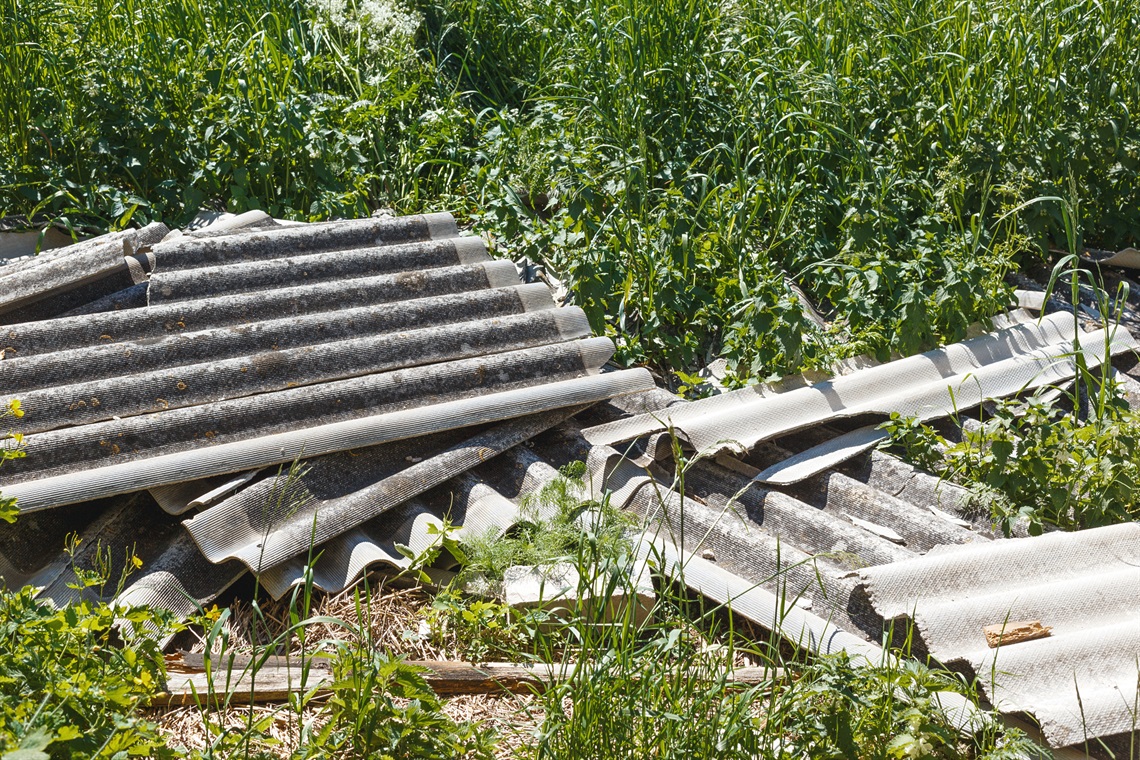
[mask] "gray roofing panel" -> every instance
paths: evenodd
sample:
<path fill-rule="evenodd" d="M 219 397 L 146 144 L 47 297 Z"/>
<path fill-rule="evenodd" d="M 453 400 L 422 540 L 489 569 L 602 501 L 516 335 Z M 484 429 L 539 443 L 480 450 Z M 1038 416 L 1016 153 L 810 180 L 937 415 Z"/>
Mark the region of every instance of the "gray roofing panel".
<path fill-rule="evenodd" d="M 1076 329 L 1072 315 L 1058 313 L 1039 322 L 1019 324 L 946 347 L 782 393 L 774 393 L 758 387 L 747 388 L 658 414 L 649 414 L 584 431 L 588 440 L 597 444 L 613 444 L 673 427 L 700 452 L 724 449 L 748 450 L 761 441 L 842 418 L 898 412 L 929 420 L 979 405 L 984 399 L 1001 397 L 1073 377 L 1076 365 L 1071 352 Z M 1108 334 L 1101 331 L 1081 335 L 1082 350 L 1090 367 L 1098 364 L 1107 353 L 1115 355 L 1138 347 L 1127 331 L 1121 330 Z"/>
<path fill-rule="evenodd" d="M 577 369 L 569 379 L 529 386 L 526 378 L 490 393 L 473 382 L 467 394 L 453 394 L 433 405 L 406 406 L 363 416 L 356 414 L 339 415 L 342 421 L 297 429 L 296 416 L 255 432 L 248 427 L 258 421 L 254 412 L 244 415 L 248 425 L 238 434 L 227 436 L 185 436 L 161 446 L 155 442 L 172 433 L 159 414 L 81 427 L 82 439 L 70 429 L 28 436 L 29 457 L 15 464 L 51 455 L 53 468 L 42 472 L 25 467 L 16 473 L 20 482 L 3 487 L 6 495 L 21 499 L 21 509 L 36 510 L 124 492 L 286 462 L 302 456 L 321 454 L 423 435 L 457 427 L 508 419 L 558 408 L 595 402 L 622 393 L 645 389 L 653 380 L 643 369 L 590 376 Z M 120 449 L 116 441 L 139 443 L 139 437 L 116 432 L 112 438 L 103 437 L 103 424 L 116 427 L 137 421 L 148 423 L 149 444 L 130 452 Z M 478 381 L 498 370 L 497 379 L 512 379 L 508 364 L 469 364 L 449 369 L 470 373 L 457 379 Z M 320 390 L 335 407 L 337 389 L 330 382 L 298 394 L 297 403 L 311 408 Z M 184 432 L 220 422 L 205 414 L 185 420 Z M 535 352 L 529 357 L 549 368 L 551 356 Z M 404 377 L 398 373 L 388 373 L 396 384 Z M 269 394 L 249 398 L 249 402 L 264 400 Z M 271 402 L 263 414 L 277 412 Z M 83 455 L 115 462 L 82 459 Z M 175 415 L 187 410 L 175 410 L 164 414 Z"/>
<path fill-rule="evenodd" d="M 372 218 L 322 224 L 248 230 L 236 235 L 226 235 L 221 237 L 189 235 L 170 240 L 155 246 L 153 252 L 162 272 L 168 271 L 261 261 L 322 252 L 391 245 L 454 237 L 458 235 L 454 219 L 449 213 L 411 216 Z"/>
<path fill-rule="evenodd" d="M 314 455 L 528 415 L 597 400 L 651 385 L 644 371 L 592 377 L 614 351 L 609 339 L 590 339 L 586 316 L 577 308 L 555 309 L 546 287 L 521 286 L 513 263 L 487 260 L 485 245 L 478 238 L 459 238 L 451 215 L 440 214 L 308 225 L 243 228 L 239 218 L 222 235 L 172 235 L 145 253 L 158 269 L 148 287 L 151 306 L 7 327 L 0 370 L 0 401 L 20 397 L 26 413 L 13 427 L 25 435 L 27 456 L 5 468 L 4 489 L 28 511 L 151 487 L 173 510 L 197 503 L 172 485 L 290 461 L 303 452 Z M 165 293 L 162 277 L 194 288 Z M 192 296 L 194 300 L 167 305 L 160 300 Z"/>
<path fill-rule="evenodd" d="M 21 398 L 27 415 L 13 424 L 25 437 L 27 456 L 4 467 L 3 492 L 18 499 L 23 514 L 17 527 L 0 534 L 0 571 L 5 583 L 36 583 L 43 596 L 62 603 L 73 597 L 72 568 L 98 569 L 101 546 L 116 552 L 114 572 L 130 570 L 119 601 L 161 606 L 183 617 L 220 593 L 249 567 L 280 565 L 307 551 L 314 539 L 328 550 L 329 583 L 344 585 L 385 553 L 366 530 L 416 508 L 407 500 L 455 477 L 478 483 L 464 473 L 589 405 L 619 394 L 653 387 L 645 370 L 599 372 L 614 350 L 611 340 L 591 338 L 585 315 L 577 308 L 556 309 L 546 285 L 522 285 L 511 262 L 490 261 L 481 239 L 461 238 L 450 214 L 286 226 L 257 214 L 225 220 L 212 231 L 167 235 L 165 228 L 131 232 L 6 267 L 0 342 L 0 399 Z M 309 470 L 292 485 L 289 514 L 266 524 L 278 478 L 255 470 L 305 459 Z M 485 485 L 466 489 L 471 526 L 504 524 Z M 336 549 L 355 536 L 358 540 L 344 567 L 335 567 Z M 62 554 L 67 530 L 82 531 L 80 550 Z M 173 515 L 202 510 L 186 530 Z M 129 549 L 144 561 L 141 572 L 125 561 Z M 204 558 L 196 543 L 211 547 L 216 564 Z"/>
<path fill-rule="evenodd" d="M 1135 710 L 1140 667 L 1140 524 L 1130 523 L 1110 527 L 993 542 L 987 545 L 936 552 L 905 562 L 865 569 L 859 573 L 874 609 L 886 618 L 912 618 L 931 654 L 946 663 L 967 665 L 994 704 L 1005 710 L 1035 714 L 1050 742 L 1057 746 L 1075 745 L 1093 737 L 1132 732 L 1136 726 Z M 984 626 L 1034 619 L 1053 629 L 1049 637 L 989 649 L 982 630 Z"/>
<path fill-rule="evenodd" d="M 25 440 L 26 457 L 6 463 L 5 482 L 20 483 L 43 476 L 147 459 L 161 453 L 174 453 L 282 434 L 387 414 L 498 395 L 507 409 L 511 392 L 531 391 L 544 382 L 585 380 L 607 361 L 613 350 L 611 341 L 593 338 L 356 377 L 227 400 L 210 404 L 151 413 L 29 435 Z M 620 378 L 637 378 L 634 384 L 645 385 L 647 373 L 628 371 Z M 621 379 L 610 378 L 599 383 L 598 387 L 621 387 Z"/>

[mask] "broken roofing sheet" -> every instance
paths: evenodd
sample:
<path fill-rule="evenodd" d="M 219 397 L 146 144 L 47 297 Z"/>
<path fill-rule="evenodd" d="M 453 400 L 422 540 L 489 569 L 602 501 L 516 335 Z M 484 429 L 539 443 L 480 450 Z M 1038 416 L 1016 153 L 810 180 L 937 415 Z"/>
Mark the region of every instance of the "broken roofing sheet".
<path fill-rule="evenodd" d="M 145 566 L 129 580 L 124 599 L 160 604 L 184 615 L 252 567 L 264 571 L 307 551 L 313 540 L 331 544 L 408 500 L 488 460 L 594 402 L 653 386 L 646 370 L 600 372 L 614 350 L 611 340 L 593 338 L 581 309 L 556 307 L 545 284 L 522 284 L 511 262 L 493 261 L 479 238 L 459 237 L 451 215 L 439 214 L 284 227 L 256 213 L 225 228 L 170 235 L 160 242 L 148 231 L 108 236 L 77 246 L 76 267 L 57 252 L 4 266 L 5 282 L 22 283 L 19 300 L 9 297 L 0 334 L 0 403 L 19 397 L 26 414 L 11 426 L 23 435 L 27 457 L 5 463 L 0 490 L 18 499 L 23 516 L 0 536 L 0 573 L 10 585 L 34 582 L 52 599 L 69 598 L 70 565 L 93 567 L 101 547 L 137 549 Z M 116 279 L 122 258 L 143 259 L 150 274 L 133 283 Z M 41 552 L 71 531 L 85 536 L 74 557 Z M 302 457 L 305 464 L 279 481 L 278 469 Z M 183 527 L 175 515 L 202 510 Z M 61 316 L 63 307 L 91 314 Z"/>
<path fill-rule="evenodd" d="M 1003 329 L 939 349 L 881 365 L 805 387 L 774 394 L 763 386 L 753 386 L 694 404 L 623 420 L 586 431 L 590 443 L 608 445 L 672 428 L 698 451 L 736 448 L 746 450 L 765 440 L 833 420 L 870 415 L 880 421 L 893 411 L 927 420 L 979 405 L 985 399 L 998 398 L 1065 380 L 1074 376 L 1076 363 L 1072 348 L 1077 328 L 1071 315 L 1059 313 L 1041 319 L 1015 323 Z M 1114 355 L 1138 347 L 1128 331 L 1118 330 L 1082 334 L 1080 344 L 1089 366 L 1099 365 L 1107 350 Z M 867 449 L 884 438 L 873 426 L 859 428 L 820 449 L 818 455 L 829 465 Z M 760 476 L 761 482 L 790 483 L 814 473 L 802 457 L 785 467 Z"/>
<path fill-rule="evenodd" d="M 872 430 L 883 414 L 895 409 L 929 419 L 967 412 L 981 400 L 1039 386 L 1042 374 L 1057 383 L 1073 376 L 1071 314 L 1045 318 L 1040 325 L 1012 320 L 991 335 L 906 360 L 864 369 L 821 383 L 750 389 L 694 402 L 682 402 L 662 390 L 616 399 L 577 418 L 593 422 L 582 431 L 595 482 L 604 481 L 614 502 L 659 523 L 676 545 L 776 595 L 791 615 L 807 612 L 875 643 L 900 620 L 916 621 L 916 650 L 979 679 L 983 695 L 1008 715 L 1035 718 L 1051 745 L 1130 757 L 1140 695 L 1140 604 L 1135 525 L 1029 538 L 1005 539 L 971 505 L 969 493 L 880 452 L 835 444 Z M 1052 637 L 988 649 L 983 626 L 1024 619 L 1040 620 L 1054 628 Z M 1105 341 L 1095 332 L 1079 336 L 1091 365 L 1102 359 L 1106 341 L 1122 366 L 1135 373 L 1134 341 L 1122 329 Z M 691 457 L 682 474 L 675 471 L 670 430 L 690 452 L 703 450 L 707 457 Z M 1134 404 L 1139 386 L 1127 373 L 1116 372 Z M 994 365 L 1006 368 L 1006 376 L 990 370 Z"/>
<path fill-rule="evenodd" d="M 865 569 L 859 573 L 873 608 L 886 620 L 912 618 L 930 654 L 946 665 L 964 667 L 977 681 L 988 699 L 1004 711 L 1034 714 L 1052 745 L 1082 744 L 1088 736 L 1130 735 L 1140 724 L 1140 668 L 1140 524 L 1124 525 L 996 542 L 990 545 L 945 549 L 905 561 Z M 1048 637 L 990 648 L 981 632 L 984 626 L 1036 619 L 1053 629 Z"/>

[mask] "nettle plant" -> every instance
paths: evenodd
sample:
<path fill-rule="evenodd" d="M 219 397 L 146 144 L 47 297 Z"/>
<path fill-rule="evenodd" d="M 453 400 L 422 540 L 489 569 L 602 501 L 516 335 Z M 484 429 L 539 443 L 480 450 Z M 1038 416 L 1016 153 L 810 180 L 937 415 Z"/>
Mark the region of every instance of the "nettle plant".
<path fill-rule="evenodd" d="M 1039 396 L 1024 402 L 1013 400 L 998 402 L 992 414 L 975 430 L 964 431 L 961 442 L 950 442 L 931 427 L 897 414 L 884 426 L 909 462 L 972 489 L 978 506 L 987 509 L 994 521 L 1008 536 L 1014 521 L 1026 520 L 1031 534 L 1039 534 L 1048 526 L 1068 531 L 1136 520 L 1140 515 L 1140 415 L 1130 409 L 1117 390 L 1110 386 L 1099 393 L 1095 410 L 1086 420 Z"/>
<path fill-rule="evenodd" d="M 23 457 L 24 453 L 21 447 L 23 443 L 23 435 L 14 433 L 0 434 L 0 464 L 7 460 Z M 9 523 L 13 523 L 18 513 L 15 498 L 5 498 L 0 492 L 0 519 Z M 0 412 L 0 420 L 11 417 L 20 418 L 24 413 L 19 400 L 11 400 Z"/>

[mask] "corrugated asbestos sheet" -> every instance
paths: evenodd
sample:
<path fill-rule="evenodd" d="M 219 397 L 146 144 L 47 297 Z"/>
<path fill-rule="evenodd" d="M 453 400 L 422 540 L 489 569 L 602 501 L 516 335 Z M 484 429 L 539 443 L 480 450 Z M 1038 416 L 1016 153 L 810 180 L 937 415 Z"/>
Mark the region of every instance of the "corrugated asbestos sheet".
<path fill-rule="evenodd" d="M 614 351 L 611 340 L 593 338 L 580 308 L 556 308 L 546 284 L 523 284 L 512 263 L 492 260 L 480 238 L 460 236 L 448 213 L 285 227 L 257 213 L 185 235 L 157 226 L 108 236 L 4 266 L 0 302 L 0 404 L 18 397 L 26 413 L 11 426 L 24 436 L 26 457 L 5 464 L 0 490 L 19 499 L 21 520 L 0 533 L 0 573 L 9 585 L 36 584 L 53 600 L 73 597 L 74 567 L 120 569 L 131 547 L 144 562 L 119 595 L 128 602 L 158 604 L 185 615 L 253 568 L 277 594 L 286 592 L 315 541 L 321 559 L 319 583 L 330 590 L 345 587 L 370 563 L 381 561 L 392 537 L 374 532 L 416 523 L 416 499 L 600 401 L 653 386 L 646 370 L 600 371 Z M 511 517 L 474 507 L 472 525 L 508 525 Z M 83 537 L 69 554 L 60 554 L 67 533 Z"/>
<path fill-rule="evenodd" d="M 676 546 L 779 598 L 789 621 L 806 612 L 826 631 L 828 624 L 876 643 L 888 631 L 901 638 L 909 621 L 916 623 L 915 650 L 977 679 L 983 696 L 1007 714 L 1037 721 L 1051 746 L 1132 758 L 1140 697 L 1140 582 L 1136 525 L 1005 540 L 969 503 L 969 493 L 865 445 L 875 441 L 875 425 L 892 409 L 930 420 L 969 410 L 985 399 L 1011 395 L 1073 377 L 1073 314 L 1056 314 L 1040 320 L 1014 313 L 989 334 L 916 357 L 866 368 L 816 384 L 795 381 L 747 389 L 688 404 L 661 390 L 624 398 L 587 412 L 594 421 L 582 432 L 595 480 L 613 491 L 612 500 L 657 522 Z M 1122 366 L 1135 363 L 1135 341 L 1120 329 L 1113 334 L 1082 331 L 1078 338 L 1091 366 L 1101 362 L 1109 350 Z M 988 649 L 982 626 L 1027 618 L 1054 626 L 1049 638 Z M 688 452 L 704 452 L 676 471 L 671 433 Z M 1117 373 L 1134 400 L 1140 386 L 1125 373 Z M 620 407 L 608 419 L 599 412 Z"/>
<path fill-rule="evenodd" d="M 1005 711 L 1034 714 L 1052 745 L 1082 744 L 1089 737 L 1132 734 L 1140 723 L 1140 666 L 1140 524 L 1125 524 L 1103 528 L 1002 541 L 986 547 L 964 547 L 860 571 L 860 578 L 875 610 L 886 619 L 912 619 L 932 655 L 948 666 L 960 666 L 976 679 L 990 701 Z M 1053 629 L 1047 637 L 989 649 L 981 628 L 1021 620 L 1038 620 Z"/>
<path fill-rule="evenodd" d="M 73 566 L 96 567 L 101 551 L 133 546 L 144 563 L 119 596 L 126 602 L 158 604 L 186 615 L 252 569 L 267 592 L 279 598 L 310 576 L 317 589 L 339 592 L 371 569 L 407 567 L 400 545 L 419 551 L 433 542 L 432 528 L 447 518 L 466 535 L 505 530 L 524 517 L 525 503 L 569 461 L 588 461 L 589 488 L 648 519 L 666 551 L 665 566 L 678 571 L 689 556 L 688 584 L 717 601 L 728 601 L 813 650 L 873 655 L 885 632 L 914 621 L 917 650 L 978 678 L 983 695 L 1008 713 L 1037 719 L 1055 747 L 1080 746 L 1093 739 L 1127 757 L 1135 708 L 1140 600 L 1134 526 L 1032 538 L 1003 539 L 969 504 L 969 494 L 875 449 L 882 417 L 894 410 L 932 420 L 1074 376 L 1074 337 L 1091 365 L 1137 348 L 1128 332 L 1079 332 L 1070 313 L 1039 317 L 1023 310 L 998 319 L 992 332 L 909 359 L 861 368 L 812 385 L 800 378 L 689 403 L 653 386 L 646 372 L 599 372 L 613 350 L 610 341 L 593 338 L 579 309 L 555 308 L 545 284 L 520 284 L 513 264 L 491 261 L 479 240 L 459 237 L 446 214 L 283 228 L 256 213 L 158 243 L 116 242 L 119 258 L 133 257 L 145 275 L 115 291 L 88 270 L 42 269 L 46 295 L 3 313 L 0 399 L 22 398 L 29 457 L 4 468 L 2 489 L 28 510 L 14 528 L 0 531 L 0 574 L 11 584 L 31 582 L 57 601 L 72 597 Z M 1007 618 L 1038 618 L 1054 628 L 1051 638 L 988 650 L 980 628 Z M 705 453 L 677 471 L 673 446 Z M 55 552 L 69 531 L 83 538 L 70 555 Z M 1138 401 L 1140 384 L 1119 374 Z"/>

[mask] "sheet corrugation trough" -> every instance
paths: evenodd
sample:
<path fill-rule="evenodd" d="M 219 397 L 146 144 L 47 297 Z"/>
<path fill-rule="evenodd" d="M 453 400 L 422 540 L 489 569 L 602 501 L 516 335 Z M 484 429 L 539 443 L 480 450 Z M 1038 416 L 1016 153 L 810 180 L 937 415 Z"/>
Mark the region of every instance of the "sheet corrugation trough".
<path fill-rule="evenodd" d="M 398 372 L 221 402 L 210 409 L 191 408 L 27 436 L 28 457 L 10 464 L 37 462 L 36 466 L 12 466 L 14 484 L 4 486 L 5 495 L 21 499 L 21 509 L 36 510 L 119 493 L 291 461 L 298 457 L 351 449 L 601 400 L 618 394 L 646 389 L 653 381 L 646 370 L 631 370 L 600 375 L 582 374 L 583 354 L 603 347 L 569 345 L 568 351 L 559 346 L 519 353 L 525 362 L 470 360 L 450 363 L 445 374 L 440 364 L 426 367 L 414 377 Z M 319 419 L 346 406 L 351 384 L 361 385 L 354 408 L 336 414 L 342 421 L 297 429 L 297 419 Z M 377 377 L 384 379 L 380 390 L 367 381 Z M 381 412 L 359 417 L 361 408 Z M 128 452 L 115 441 L 138 447 Z"/>

